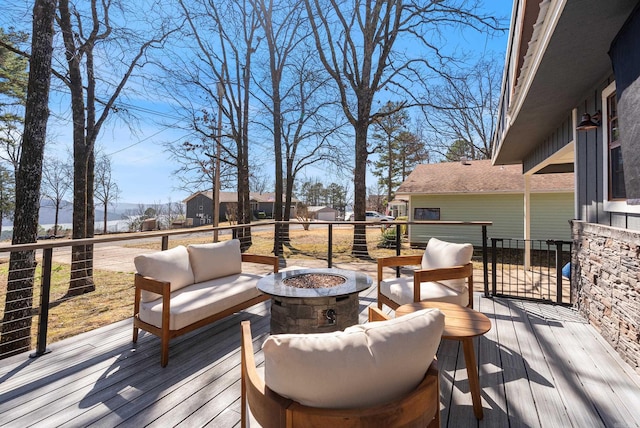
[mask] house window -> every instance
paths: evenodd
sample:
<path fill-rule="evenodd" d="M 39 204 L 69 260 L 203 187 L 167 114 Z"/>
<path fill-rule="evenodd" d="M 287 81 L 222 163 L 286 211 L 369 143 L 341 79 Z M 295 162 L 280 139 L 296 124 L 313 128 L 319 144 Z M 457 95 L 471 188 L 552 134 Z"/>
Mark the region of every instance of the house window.
<path fill-rule="evenodd" d="M 440 208 L 414 208 L 414 220 L 440 220 Z"/>
<path fill-rule="evenodd" d="M 625 142 L 620 139 L 617 102 L 616 93 L 616 84 L 613 82 L 602 91 L 602 127 L 603 143 L 602 147 L 603 177 L 603 186 L 602 184 L 604 210 L 609 212 L 630 213 L 640 213 L 640 206 L 636 205 L 629 205 L 627 202 L 623 172 L 622 146 Z"/>
<path fill-rule="evenodd" d="M 614 92 L 606 99 L 607 113 L 606 117 L 608 133 L 607 132 L 608 142 L 608 165 L 609 187 L 609 200 L 622 200 L 626 199 L 625 185 L 624 181 L 621 142 L 619 138 L 618 117 L 616 93 Z"/>

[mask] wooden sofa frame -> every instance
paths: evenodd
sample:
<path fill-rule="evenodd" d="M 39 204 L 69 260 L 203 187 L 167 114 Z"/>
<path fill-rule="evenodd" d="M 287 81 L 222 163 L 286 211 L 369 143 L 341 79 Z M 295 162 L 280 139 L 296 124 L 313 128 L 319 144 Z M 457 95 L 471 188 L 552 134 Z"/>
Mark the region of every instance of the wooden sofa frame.
<path fill-rule="evenodd" d="M 466 265 L 434 269 L 419 269 L 414 271 L 414 278 L 413 282 L 414 286 L 414 302 L 419 302 L 421 294 L 421 283 L 426 282 L 465 278 L 467 279 L 468 303 L 468 308 L 473 308 L 473 263 L 464 264 Z M 381 282 L 383 279 L 383 269 L 386 267 L 397 267 L 417 265 L 421 265 L 423 255 L 402 255 L 398 256 L 385 257 L 377 259 L 377 279 L 378 301 L 378 308 L 382 308 L 383 303 L 395 311 L 400 305 L 381 293 Z"/>
<path fill-rule="evenodd" d="M 161 366 L 166 367 L 169 356 L 169 343 L 171 339 L 182 335 L 219 320 L 239 311 L 243 310 L 270 298 L 268 295 L 262 295 L 248 300 L 202 319 L 192 324 L 177 330 L 170 330 L 170 301 L 171 295 L 170 282 L 157 280 L 153 278 L 143 276 L 136 273 L 134 281 L 135 289 L 133 323 L 133 342 L 137 343 L 139 328 L 161 338 Z M 160 328 L 140 320 L 139 315 L 142 289 L 151 292 L 161 295 L 163 301 L 162 318 L 162 327 Z M 242 253 L 242 262 L 272 265 L 274 274 L 278 272 L 279 260 L 277 256 L 267 256 Z"/>
<path fill-rule="evenodd" d="M 251 331 L 249 321 L 243 321 L 241 327 L 241 427 L 245 428 L 247 424 L 249 406 L 252 414 L 263 428 L 328 427 L 342 428 L 353 427 L 369 428 L 424 427 L 435 428 L 440 426 L 439 381 L 439 373 L 435 357 L 422 382 L 412 391 L 406 395 L 383 405 L 351 409 L 329 409 L 308 407 L 278 394 L 268 388 L 256 370 Z M 376 308 L 369 307 L 369 321 L 377 321 L 389 319 L 383 312 Z"/>

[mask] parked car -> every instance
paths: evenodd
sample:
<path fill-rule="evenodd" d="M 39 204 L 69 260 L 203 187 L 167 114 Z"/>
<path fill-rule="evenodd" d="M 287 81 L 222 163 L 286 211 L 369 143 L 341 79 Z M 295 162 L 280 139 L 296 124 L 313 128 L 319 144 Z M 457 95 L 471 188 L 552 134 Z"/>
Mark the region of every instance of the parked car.
<path fill-rule="evenodd" d="M 381 214 L 375 211 L 366 211 L 365 216 L 366 214 L 366 221 L 392 221 L 396 219 L 394 217 Z M 354 219 L 354 214 L 350 212 L 348 218 L 347 216 L 347 221 L 353 221 Z"/>

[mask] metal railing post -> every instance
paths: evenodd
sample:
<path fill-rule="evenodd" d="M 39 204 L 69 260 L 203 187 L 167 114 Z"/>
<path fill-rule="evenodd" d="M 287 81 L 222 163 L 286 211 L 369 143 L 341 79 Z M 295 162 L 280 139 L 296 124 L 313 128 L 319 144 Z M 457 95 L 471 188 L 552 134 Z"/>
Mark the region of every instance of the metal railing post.
<path fill-rule="evenodd" d="M 494 238 L 491 238 L 492 246 L 492 276 L 491 274 L 492 280 L 492 295 L 496 295 L 497 291 L 497 243 L 498 239 Z"/>
<path fill-rule="evenodd" d="M 483 268 L 484 290 L 484 296 L 489 298 L 488 275 L 488 254 L 487 243 L 487 226 L 482 224 L 482 238 L 483 246 L 482 250 L 483 262 Z"/>
<path fill-rule="evenodd" d="M 401 225 L 396 225 L 396 256 L 399 256 L 401 253 L 400 249 L 401 251 L 400 244 L 401 246 L 400 231 Z M 396 278 L 400 278 L 400 266 L 396 266 L 395 268 L 396 274 Z"/>
<path fill-rule="evenodd" d="M 47 343 L 48 319 L 51 286 L 52 256 L 53 248 L 45 248 L 43 251 L 43 261 L 41 283 L 41 289 L 39 309 L 39 314 L 37 340 L 36 352 L 29 355 L 30 358 L 35 358 L 50 352 L 46 347 Z"/>
<path fill-rule="evenodd" d="M 328 262 L 328 268 L 332 268 L 332 259 L 333 239 L 333 224 L 329 222 L 328 229 L 328 250 L 327 254 Z"/>
<path fill-rule="evenodd" d="M 562 267 L 562 253 L 563 241 L 555 241 L 556 249 L 555 266 L 556 264 L 556 293 L 557 293 L 556 297 L 557 303 L 563 303 L 563 290 Z"/>

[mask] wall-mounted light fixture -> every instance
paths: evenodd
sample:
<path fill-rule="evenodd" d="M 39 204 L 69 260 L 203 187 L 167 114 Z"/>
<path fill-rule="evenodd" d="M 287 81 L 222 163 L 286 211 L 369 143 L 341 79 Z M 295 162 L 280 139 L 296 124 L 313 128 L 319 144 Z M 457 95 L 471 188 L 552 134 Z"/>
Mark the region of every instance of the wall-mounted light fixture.
<path fill-rule="evenodd" d="M 595 114 L 591 115 L 587 113 L 583 114 L 580 122 L 576 128 L 577 131 L 584 131 L 598 128 L 601 123 L 601 112 L 599 109 Z"/>

